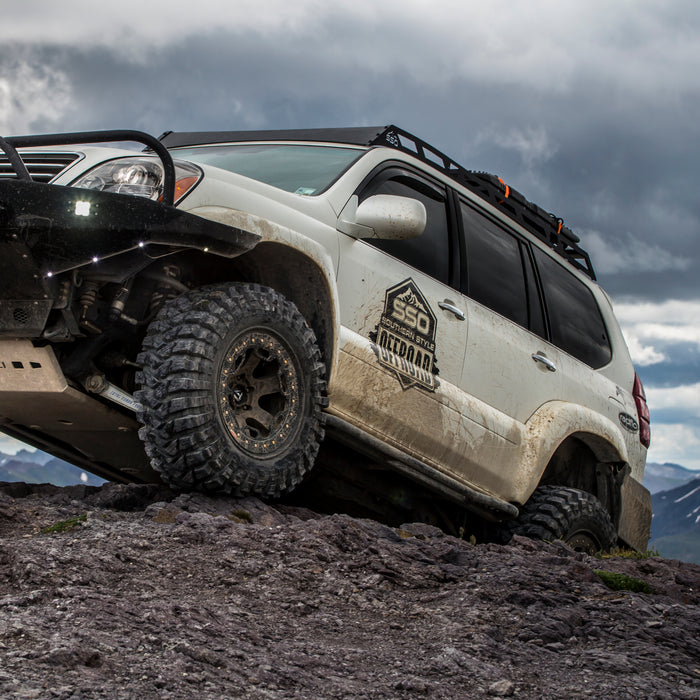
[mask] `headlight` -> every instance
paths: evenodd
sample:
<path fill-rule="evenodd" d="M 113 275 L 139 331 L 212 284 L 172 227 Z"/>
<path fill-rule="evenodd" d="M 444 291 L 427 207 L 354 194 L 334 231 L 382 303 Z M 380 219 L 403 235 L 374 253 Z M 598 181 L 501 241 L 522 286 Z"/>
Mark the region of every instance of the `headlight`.
<path fill-rule="evenodd" d="M 72 183 L 73 187 L 140 196 L 158 200 L 162 197 L 164 175 L 162 166 L 158 160 L 145 157 L 131 157 L 109 161 L 96 167 Z M 195 186 L 202 176 L 201 171 L 196 166 L 183 162 L 175 162 L 176 180 L 174 198 L 175 204 Z"/>

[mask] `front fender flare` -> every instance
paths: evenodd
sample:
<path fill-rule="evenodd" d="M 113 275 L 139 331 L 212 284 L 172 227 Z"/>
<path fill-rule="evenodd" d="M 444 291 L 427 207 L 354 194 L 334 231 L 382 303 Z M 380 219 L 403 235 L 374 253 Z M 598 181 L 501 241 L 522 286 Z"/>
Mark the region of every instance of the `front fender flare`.
<path fill-rule="evenodd" d="M 237 230 L 243 230 L 259 237 L 261 244 L 259 250 L 265 249 L 267 244 L 275 244 L 289 248 L 290 254 L 296 253 L 311 262 L 327 287 L 327 297 L 330 303 L 327 311 L 329 316 L 328 323 L 332 332 L 331 347 L 326 348 L 326 358 L 331 357 L 331 362 L 326 364 L 331 385 L 338 356 L 336 345 L 340 336 L 340 316 L 336 276 L 336 267 L 331 256 L 325 247 L 309 236 L 261 217 L 236 209 L 220 206 L 207 205 L 193 208 L 190 213 Z M 336 235 L 334 230 L 331 235 Z M 283 293 L 287 290 L 280 289 Z"/>

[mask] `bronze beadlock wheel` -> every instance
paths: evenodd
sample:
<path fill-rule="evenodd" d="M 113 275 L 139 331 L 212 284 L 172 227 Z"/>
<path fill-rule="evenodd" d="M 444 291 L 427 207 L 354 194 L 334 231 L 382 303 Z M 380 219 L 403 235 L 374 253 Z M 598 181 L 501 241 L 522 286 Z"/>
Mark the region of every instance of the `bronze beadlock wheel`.
<path fill-rule="evenodd" d="M 253 329 L 238 336 L 224 355 L 219 375 L 219 408 L 221 417 L 232 438 L 240 449 L 252 455 L 272 457 L 285 449 L 290 441 L 294 440 L 300 427 L 300 417 L 303 412 L 303 393 L 300 386 L 301 369 L 298 360 L 287 344 L 275 333 L 262 329 Z"/>

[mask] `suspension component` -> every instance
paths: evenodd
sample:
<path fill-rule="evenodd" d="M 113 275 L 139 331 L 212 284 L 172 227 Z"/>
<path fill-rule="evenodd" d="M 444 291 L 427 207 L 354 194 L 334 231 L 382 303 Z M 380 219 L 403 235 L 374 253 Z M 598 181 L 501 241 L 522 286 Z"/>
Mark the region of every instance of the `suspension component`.
<path fill-rule="evenodd" d="M 121 320 L 133 325 L 139 325 L 137 320 L 123 313 L 126 304 L 130 295 L 133 284 L 134 278 L 132 277 L 127 279 L 117 291 L 113 299 L 110 307 L 109 318 L 111 322 Z"/>
<path fill-rule="evenodd" d="M 92 321 L 88 319 L 88 313 L 97 300 L 98 292 L 98 283 L 91 280 L 83 280 L 79 302 L 81 309 L 79 324 L 82 329 L 94 335 L 102 333 L 102 329 L 95 325 Z"/>
<path fill-rule="evenodd" d="M 135 412 L 141 409 L 141 405 L 134 398 L 134 397 L 108 381 L 103 374 L 91 374 L 83 382 L 84 387 L 90 392 L 97 394 L 111 401 L 112 402 Z"/>
<path fill-rule="evenodd" d="M 173 264 L 163 265 L 161 273 L 152 277 L 157 280 L 158 284 L 151 297 L 149 312 L 149 316 L 152 317 L 169 301 L 188 289 L 181 281 L 181 271 L 179 267 Z"/>

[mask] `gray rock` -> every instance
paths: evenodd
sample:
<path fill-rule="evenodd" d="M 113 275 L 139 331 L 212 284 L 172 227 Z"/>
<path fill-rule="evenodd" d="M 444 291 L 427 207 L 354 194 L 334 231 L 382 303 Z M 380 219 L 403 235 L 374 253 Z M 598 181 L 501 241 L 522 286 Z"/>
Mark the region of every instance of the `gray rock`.
<path fill-rule="evenodd" d="M 468 544 L 430 526 L 413 523 L 396 528 L 339 514 L 323 516 L 303 508 L 265 504 L 259 500 L 167 493 L 160 489 L 126 486 L 60 488 L 16 484 L 0 489 L 0 519 L 0 697 L 109 698 L 113 697 L 284 698 L 332 697 L 369 699 L 510 697 L 527 698 L 625 697 L 696 698 L 700 695 L 700 566 L 667 560 L 593 559 L 564 547 L 517 538 L 510 545 Z M 609 590 L 593 571 L 601 568 L 647 581 L 658 593 L 651 595 Z M 75 523 L 51 535 L 41 531 L 58 523 Z"/>

